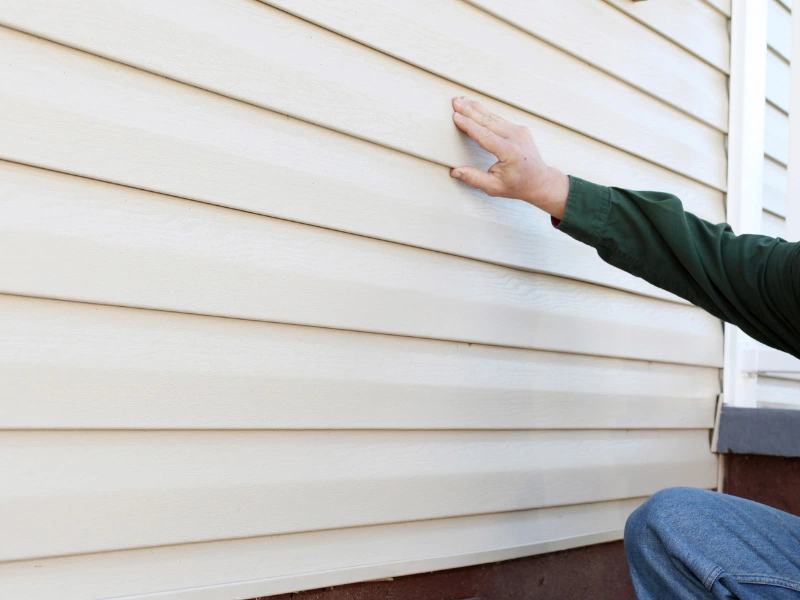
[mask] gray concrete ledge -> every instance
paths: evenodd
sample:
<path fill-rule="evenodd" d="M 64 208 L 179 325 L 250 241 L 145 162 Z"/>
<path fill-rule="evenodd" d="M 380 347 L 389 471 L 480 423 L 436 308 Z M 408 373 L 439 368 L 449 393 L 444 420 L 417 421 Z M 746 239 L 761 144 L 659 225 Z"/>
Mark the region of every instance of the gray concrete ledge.
<path fill-rule="evenodd" d="M 744 408 L 723 406 L 721 411 L 717 443 L 717 452 L 722 453 L 751 454 L 790 457 L 800 457 L 800 410 L 759 408 Z"/>

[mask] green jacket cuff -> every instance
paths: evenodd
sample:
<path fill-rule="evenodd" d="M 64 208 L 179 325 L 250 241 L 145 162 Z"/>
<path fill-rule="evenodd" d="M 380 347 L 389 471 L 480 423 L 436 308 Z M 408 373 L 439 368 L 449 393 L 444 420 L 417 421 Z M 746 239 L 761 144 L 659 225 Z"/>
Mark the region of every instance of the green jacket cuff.
<path fill-rule="evenodd" d="M 610 188 L 592 183 L 574 176 L 570 175 L 570 188 L 564 217 L 558 226 L 560 230 L 577 240 L 594 247 L 601 241 L 611 204 Z"/>

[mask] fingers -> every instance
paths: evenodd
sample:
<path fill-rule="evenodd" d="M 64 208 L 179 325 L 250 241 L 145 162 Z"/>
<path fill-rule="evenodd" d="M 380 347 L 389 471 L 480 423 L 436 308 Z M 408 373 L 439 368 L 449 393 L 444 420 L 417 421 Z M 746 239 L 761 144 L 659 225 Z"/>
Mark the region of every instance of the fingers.
<path fill-rule="evenodd" d="M 481 147 L 500 158 L 505 154 L 504 150 L 507 143 L 504 139 L 486 127 L 480 125 L 470 118 L 457 112 L 452 116 L 457 127 L 478 143 Z"/>
<path fill-rule="evenodd" d="M 483 171 L 474 167 L 468 166 L 455 168 L 451 171 L 451 175 L 456 178 L 460 179 L 469 185 L 477 188 L 485 192 L 490 195 L 499 195 L 501 183 L 495 175 Z"/>
<path fill-rule="evenodd" d="M 456 112 L 467 117 L 501 137 L 508 138 L 513 134 L 514 126 L 503 118 L 493 113 L 487 108 L 479 102 L 471 100 L 465 97 L 453 98 L 453 107 Z"/>

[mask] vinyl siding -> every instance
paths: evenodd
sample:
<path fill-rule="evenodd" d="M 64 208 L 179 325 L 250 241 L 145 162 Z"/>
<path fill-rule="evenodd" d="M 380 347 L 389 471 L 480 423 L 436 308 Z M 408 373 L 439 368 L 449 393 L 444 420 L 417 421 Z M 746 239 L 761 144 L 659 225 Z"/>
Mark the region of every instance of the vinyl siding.
<path fill-rule="evenodd" d="M 492 160 L 451 125 L 450 98 L 467 93 L 533 130 L 544 155 L 558 167 L 600 183 L 673 191 L 705 219 L 724 220 L 727 24 L 723 13 L 702 2 L 677 2 L 708 29 L 708 40 L 696 44 L 651 13 L 627 12 L 612 2 L 570 1 L 568 23 L 542 1 L 540 23 L 525 3 L 508 0 L 426 3 L 211 0 L 165 2 L 12 0 L 0 10 L 0 146 L 0 375 L 0 443 L 2 454 L 0 593 L 3 597 L 236 599 L 479 563 L 620 539 L 626 516 L 649 495 L 668 485 L 716 486 L 716 459 L 708 450 L 722 360 L 722 324 L 688 303 L 601 263 L 593 252 L 552 228 L 546 216 L 521 202 L 486 197 L 449 178 L 449 167 Z M 625 41 L 605 50 L 604 35 Z"/>

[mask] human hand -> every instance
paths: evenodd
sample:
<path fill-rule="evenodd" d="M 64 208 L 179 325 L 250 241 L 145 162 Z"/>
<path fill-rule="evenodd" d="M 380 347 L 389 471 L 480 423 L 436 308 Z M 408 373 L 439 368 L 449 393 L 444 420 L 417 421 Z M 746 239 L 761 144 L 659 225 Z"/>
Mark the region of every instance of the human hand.
<path fill-rule="evenodd" d="M 454 118 L 455 125 L 467 134 L 483 148 L 496 156 L 499 160 L 486 172 L 471 166 L 459 167 L 451 170 L 451 175 L 493 196 L 521 199 L 530 203 L 559 219 L 563 218 L 569 192 L 569 178 L 562 172 L 545 164 L 527 127 L 515 125 L 494 114 L 478 102 L 464 97 L 453 98 Z"/>

